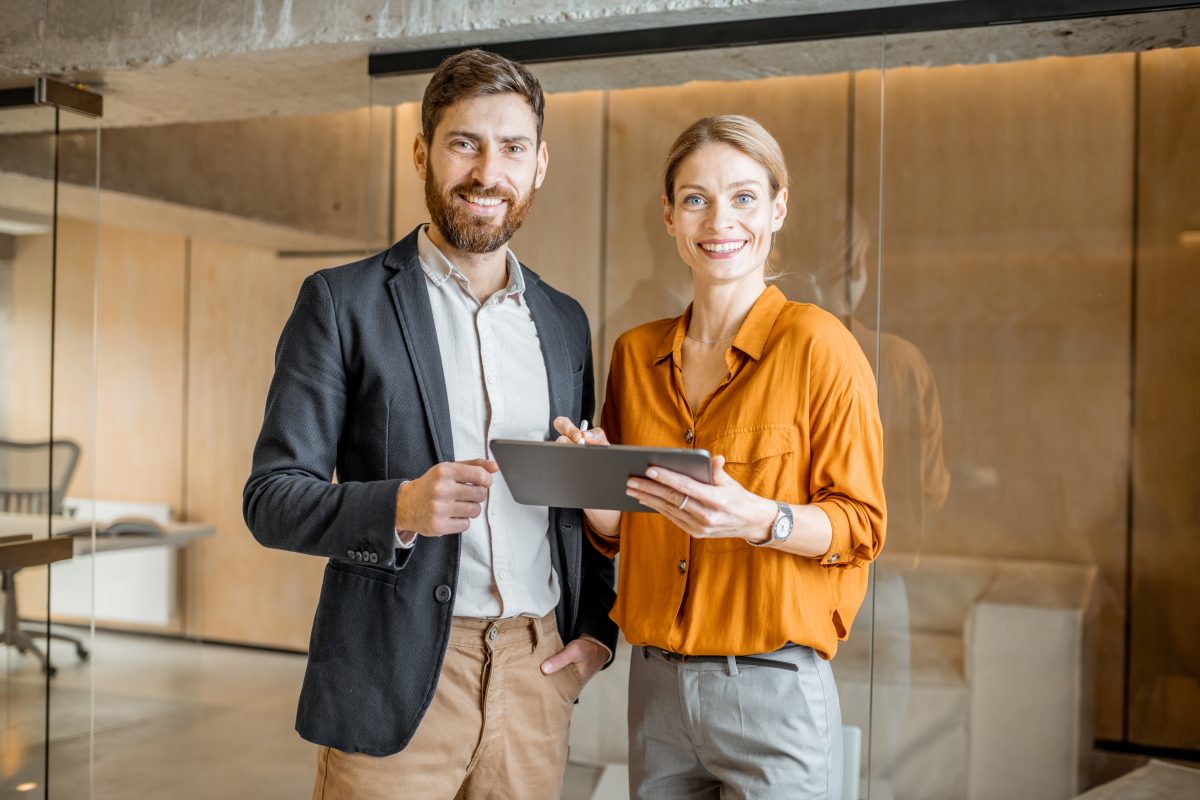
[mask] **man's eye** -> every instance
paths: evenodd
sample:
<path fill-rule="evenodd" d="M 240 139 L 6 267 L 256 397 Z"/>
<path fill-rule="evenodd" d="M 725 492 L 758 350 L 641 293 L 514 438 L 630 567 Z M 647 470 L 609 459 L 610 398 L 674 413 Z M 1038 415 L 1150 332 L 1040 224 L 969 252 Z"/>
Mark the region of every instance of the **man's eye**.
<path fill-rule="evenodd" d="M 510 145 L 508 148 L 508 153 L 516 155 L 524 152 L 524 148 L 520 145 Z"/>

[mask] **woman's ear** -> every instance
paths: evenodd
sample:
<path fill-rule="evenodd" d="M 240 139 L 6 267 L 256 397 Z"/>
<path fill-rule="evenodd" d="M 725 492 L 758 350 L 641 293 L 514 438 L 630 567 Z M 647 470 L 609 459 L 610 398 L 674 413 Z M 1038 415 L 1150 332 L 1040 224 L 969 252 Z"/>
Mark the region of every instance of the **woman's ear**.
<path fill-rule="evenodd" d="M 772 202 L 772 219 L 771 232 L 777 232 L 781 229 L 787 214 L 787 208 L 788 190 L 786 187 L 779 190 Z"/>
<path fill-rule="evenodd" d="M 675 236 L 674 223 L 673 206 L 665 193 L 661 198 L 663 209 L 663 218 L 669 234 Z"/>

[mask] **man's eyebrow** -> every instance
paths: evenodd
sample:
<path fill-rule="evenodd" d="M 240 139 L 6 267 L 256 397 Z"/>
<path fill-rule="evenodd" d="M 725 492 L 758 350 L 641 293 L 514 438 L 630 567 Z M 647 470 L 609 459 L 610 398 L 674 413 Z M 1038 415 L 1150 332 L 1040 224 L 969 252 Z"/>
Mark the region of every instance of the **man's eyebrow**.
<path fill-rule="evenodd" d="M 465 130 L 451 130 L 446 133 L 447 138 L 465 138 L 475 142 L 481 141 L 484 137 L 477 133 Z M 531 144 L 533 140 L 529 137 L 525 135 L 517 134 L 501 137 L 501 143 L 520 143 Z"/>

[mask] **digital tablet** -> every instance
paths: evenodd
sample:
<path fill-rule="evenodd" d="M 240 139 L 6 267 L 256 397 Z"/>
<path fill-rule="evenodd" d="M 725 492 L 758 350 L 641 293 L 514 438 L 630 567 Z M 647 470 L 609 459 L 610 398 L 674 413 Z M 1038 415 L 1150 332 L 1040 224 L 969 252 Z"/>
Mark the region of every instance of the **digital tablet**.
<path fill-rule="evenodd" d="M 598 446 L 503 439 L 491 441 L 492 453 L 514 498 L 521 504 L 568 508 L 587 508 L 647 512 L 652 511 L 625 494 L 627 480 L 633 476 L 643 476 L 649 467 L 657 466 L 681 473 L 706 484 L 711 483 L 711 458 L 707 450 L 645 447 L 616 445 Z"/>

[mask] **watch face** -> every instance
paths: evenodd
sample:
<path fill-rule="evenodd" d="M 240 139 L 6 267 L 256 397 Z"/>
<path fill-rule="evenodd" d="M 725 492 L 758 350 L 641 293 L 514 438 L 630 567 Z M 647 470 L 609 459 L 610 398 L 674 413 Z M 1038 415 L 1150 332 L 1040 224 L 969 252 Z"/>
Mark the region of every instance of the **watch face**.
<path fill-rule="evenodd" d="M 792 531 L 792 519 L 785 515 L 782 515 L 775 523 L 772 533 L 772 538 L 776 541 L 781 541 L 787 539 L 790 535 Z"/>

